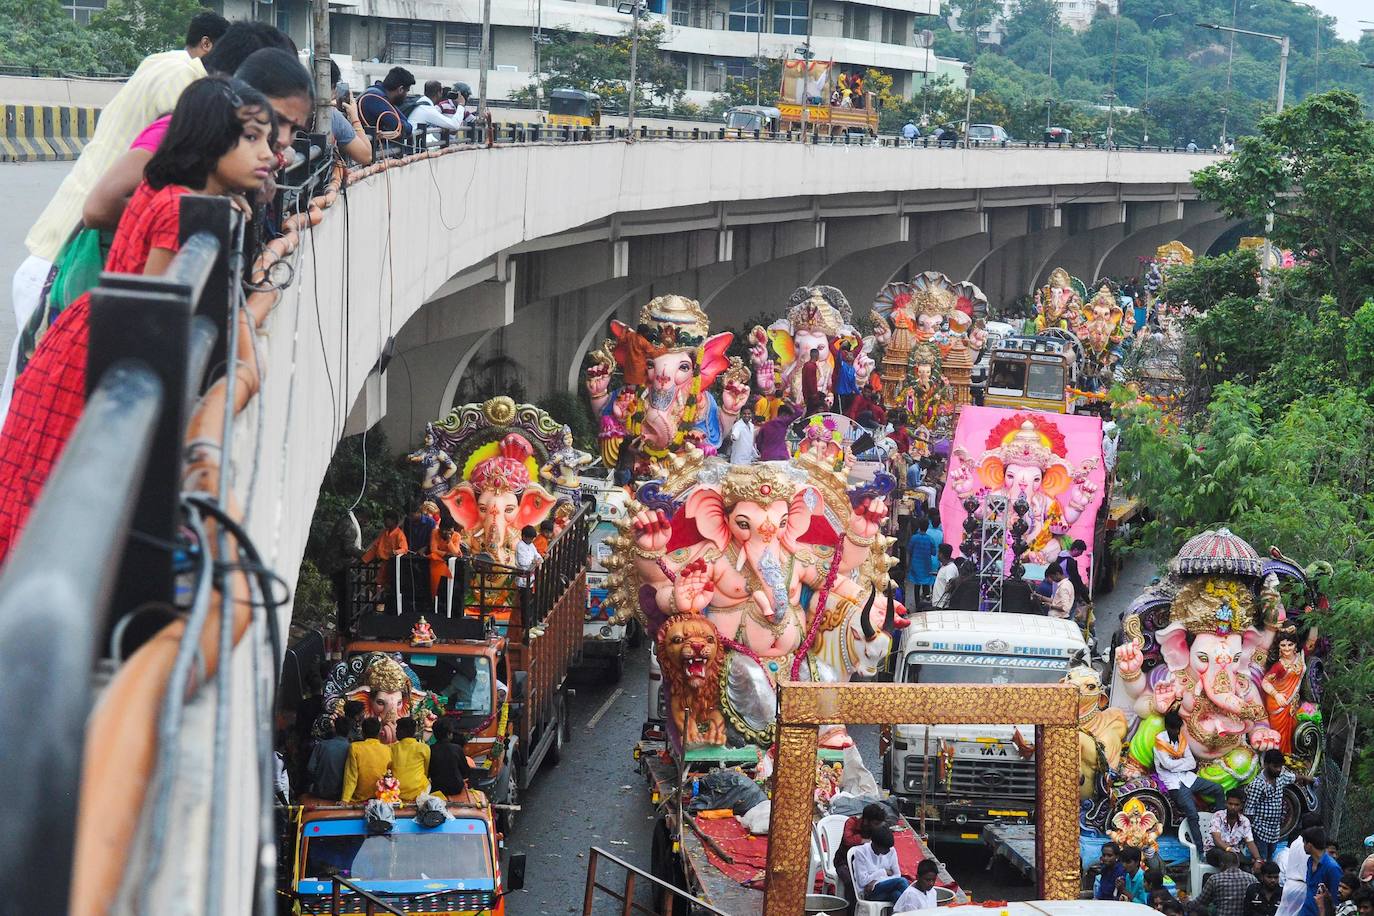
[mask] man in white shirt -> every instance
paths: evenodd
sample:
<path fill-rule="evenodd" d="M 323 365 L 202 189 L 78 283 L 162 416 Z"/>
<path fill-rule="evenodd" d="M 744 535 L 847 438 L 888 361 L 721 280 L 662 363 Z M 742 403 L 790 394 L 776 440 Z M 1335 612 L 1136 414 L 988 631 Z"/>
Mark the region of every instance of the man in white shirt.
<path fill-rule="evenodd" d="M 901 876 L 897 857 L 893 847 L 894 842 L 891 830 L 883 825 L 871 829 L 869 842 L 854 848 L 851 854 L 851 873 L 856 893 L 864 901 L 895 903 L 907 889 L 909 883 Z"/>
<path fill-rule="evenodd" d="M 1293 839 L 1288 849 L 1278 854 L 1275 859 L 1281 870 L 1282 886 L 1282 896 L 1275 916 L 1299 916 L 1306 899 L 1306 883 L 1309 861 L 1309 857 L 1305 849 L 1305 841 L 1301 835 Z M 1320 816 L 1315 814 L 1305 815 L 1301 827 L 1304 832 L 1316 827 L 1321 827 Z"/>
<path fill-rule="evenodd" d="M 932 607 L 936 609 L 948 609 L 954 583 L 958 576 L 959 571 L 957 564 L 953 561 L 952 552 L 953 548 L 950 544 L 941 543 L 937 549 L 939 567 L 931 592 Z"/>
<path fill-rule="evenodd" d="M 517 579 L 517 585 L 522 588 L 527 587 L 531 584 L 531 577 L 528 573 L 540 562 L 541 557 L 534 543 L 538 531 L 532 526 L 527 525 L 522 529 L 520 541 L 515 546 L 515 565 L 522 573 Z"/>
<path fill-rule="evenodd" d="M 1183 720 L 1178 710 L 1171 710 L 1164 715 L 1165 730 L 1156 737 L 1154 745 L 1154 764 L 1160 779 L 1178 808 L 1185 814 L 1195 846 L 1200 856 L 1206 840 L 1201 829 L 1195 796 L 1201 796 L 1214 806 L 1224 797 L 1224 788 L 1216 783 L 1196 775 L 1196 762 L 1189 746 L 1187 736 L 1182 732 Z"/>
<path fill-rule="evenodd" d="M 919 863 L 915 882 L 903 893 L 894 906 L 894 915 L 927 909 L 936 910 L 938 901 L 935 885 L 938 875 L 939 867 L 934 859 L 924 859 Z"/>
<path fill-rule="evenodd" d="M 1052 563 L 1046 569 L 1045 578 L 1052 583 L 1054 587 L 1050 598 L 1036 595 L 1037 600 L 1041 602 L 1046 608 L 1047 617 L 1063 619 L 1069 619 L 1072 615 L 1075 596 L 1073 585 L 1067 578 L 1058 563 Z"/>
<path fill-rule="evenodd" d="M 753 463 L 756 457 L 756 451 L 754 443 L 754 430 L 751 413 L 747 410 L 741 412 L 731 429 L 731 443 L 729 455 L 730 465 L 748 465 Z"/>
<path fill-rule="evenodd" d="M 444 87 L 438 80 L 430 80 L 425 83 L 424 93 L 407 117 L 413 128 L 427 127 L 428 142 L 439 142 L 439 131 L 457 132 L 463 128 L 461 122 L 442 113 L 437 104 L 444 97 Z"/>

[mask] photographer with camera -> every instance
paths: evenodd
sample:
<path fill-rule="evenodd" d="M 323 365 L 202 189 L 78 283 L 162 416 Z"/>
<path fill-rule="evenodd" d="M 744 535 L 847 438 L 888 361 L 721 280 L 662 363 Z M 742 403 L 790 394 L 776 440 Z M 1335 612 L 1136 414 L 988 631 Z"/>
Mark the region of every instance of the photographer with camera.
<path fill-rule="evenodd" d="M 360 165 L 371 164 L 373 157 L 372 144 L 363 127 L 348 83 L 342 81 L 341 71 L 337 64 L 330 60 L 331 82 L 334 87 L 334 106 L 331 110 L 330 134 L 335 144 L 347 158 Z"/>
<path fill-rule="evenodd" d="M 428 140 L 431 145 L 439 140 L 439 131 L 459 132 L 462 128 L 461 121 L 444 115 L 437 104 L 444 99 L 445 91 L 442 83 L 436 80 L 426 81 L 424 92 L 408 115 L 411 125 L 416 128 L 435 128 Z"/>

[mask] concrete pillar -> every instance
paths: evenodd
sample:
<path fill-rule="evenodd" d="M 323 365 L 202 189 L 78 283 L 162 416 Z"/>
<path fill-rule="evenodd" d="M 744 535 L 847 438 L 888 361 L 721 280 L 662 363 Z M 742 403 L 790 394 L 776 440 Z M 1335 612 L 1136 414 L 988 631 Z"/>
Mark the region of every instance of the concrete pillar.
<path fill-rule="evenodd" d="M 906 239 L 853 252 L 826 265 L 811 281 L 811 285 L 832 285 L 844 291 L 854 306 L 856 314 L 865 314 L 868 305 L 884 285 L 908 263 L 921 258 L 925 252 L 942 243 L 975 235 L 981 231 L 984 221 L 975 210 L 904 214 L 902 219 L 907 225 Z"/>

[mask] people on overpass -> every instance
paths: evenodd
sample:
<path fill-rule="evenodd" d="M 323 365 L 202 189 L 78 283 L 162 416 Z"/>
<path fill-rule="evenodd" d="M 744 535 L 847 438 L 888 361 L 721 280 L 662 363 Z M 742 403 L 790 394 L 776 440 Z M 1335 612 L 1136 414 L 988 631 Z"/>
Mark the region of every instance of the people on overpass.
<path fill-rule="evenodd" d="M 413 127 L 433 128 L 432 142 L 437 140 L 439 131 L 458 132 L 462 127 L 460 120 L 444 115 L 438 105 L 445 93 L 442 83 L 437 80 L 428 80 L 425 85 L 423 94 L 407 118 Z"/>
<path fill-rule="evenodd" d="M 358 110 L 363 125 L 374 130 L 380 138 L 390 140 L 411 137 L 412 125 L 405 115 L 401 113 L 400 108 L 416 81 L 412 73 L 401 67 L 393 67 L 383 80 L 375 82 L 358 97 Z"/>

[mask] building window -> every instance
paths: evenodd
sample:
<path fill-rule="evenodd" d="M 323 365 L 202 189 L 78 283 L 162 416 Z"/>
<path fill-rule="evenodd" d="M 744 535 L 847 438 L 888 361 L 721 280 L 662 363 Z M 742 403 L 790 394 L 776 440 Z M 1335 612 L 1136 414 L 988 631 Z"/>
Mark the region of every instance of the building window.
<path fill-rule="evenodd" d="M 906 14 L 902 12 L 884 9 L 882 13 L 881 40 L 884 44 L 904 45 L 908 44 L 907 38 L 911 31 Z"/>
<path fill-rule="evenodd" d="M 63 3 L 63 8 L 73 15 L 76 22 L 83 26 L 89 25 L 91 17 L 95 14 L 105 9 L 108 0 L 69 0 Z"/>
<path fill-rule="evenodd" d="M 671 23 L 676 26 L 687 26 L 689 23 L 689 4 L 688 0 L 671 0 L 670 9 L 670 13 Z"/>
<path fill-rule="evenodd" d="M 444 66 L 471 69 L 480 68 L 481 42 L 481 28 L 478 24 L 449 22 L 445 24 L 444 59 Z"/>
<path fill-rule="evenodd" d="M 752 59 L 748 58 L 726 58 L 724 62 L 726 75 L 730 78 L 745 81 L 751 81 L 755 79 L 758 71 Z"/>
<path fill-rule="evenodd" d="M 808 0 L 775 0 L 773 16 L 773 32 L 779 34 L 803 35 L 807 34 L 807 10 Z"/>
<path fill-rule="evenodd" d="M 387 62 L 395 64 L 406 64 L 422 66 L 434 66 L 436 62 L 436 28 L 434 23 L 412 22 L 387 22 Z"/>
<path fill-rule="evenodd" d="M 846 10 L 846 14 L 843 25 L 843 37 L 853 39 L 865 41 L 869 39 L 869 7 L 854 5 L 849 5 Z"/>
<path fill-rule="evenodd" d="M 761 32 L 763 28 L 763 0 L 730 0 L 730 10 L 728 18 L 728 29 L 732 31 L 753 32 Z"/>

